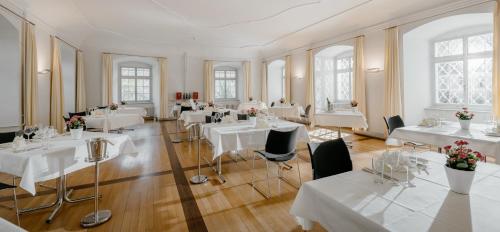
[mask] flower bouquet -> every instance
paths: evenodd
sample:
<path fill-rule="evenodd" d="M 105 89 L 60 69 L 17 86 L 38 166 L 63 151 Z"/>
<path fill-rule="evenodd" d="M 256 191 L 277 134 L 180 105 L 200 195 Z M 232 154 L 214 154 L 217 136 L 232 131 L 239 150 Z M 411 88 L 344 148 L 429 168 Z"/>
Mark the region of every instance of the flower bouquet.
<path fill-rule="evenodd" d="M 474 113 L 470 112 L 467 107 L 464 107 L 463 106 L 462 111 L 457 111 L 454 115 L 458 118 L 460 125 L 462 129 L 467 130 L 470 128 L 470 122 L 473 118 L 474 117 Z"/>
<path fill-rule="evenodd" d="M 447 157 L 445 168 L 449 184 L 452 191 L 463 194 L 468 194 L 470 190 L 471 185 L 474 178 L 476 166 L 478 161 L 484 161 L 485 157 L 480 153 L 471 149 L 467 146 L 469 143 L 463 140 L 454 141 L 455 147 L 453 147 L 450 145 L 444 147 L 445 152 Z"/>
<path fill-rule="evenodd" d="M 83 117 L 75 115 L 66 122 L 66 126 L 69 128 L 71 135 L 73 139 L 81 139 L 81 138 L 83 134 L 83 129 L 85 126 L 85 120 Z"/>
<path fill-rule="evenodd" d="M 113 111 L 118 109 L 119 106 L 117 105 L 119 104 L 113 103 L 110 105 L 109 104 L 109 109 Z"/>
<path fill-rule="evenodd" d="M 284 104 L 286 101 L 286 99 L 284 98 L 280 98 L 279 102 L 282 104 Z"/>

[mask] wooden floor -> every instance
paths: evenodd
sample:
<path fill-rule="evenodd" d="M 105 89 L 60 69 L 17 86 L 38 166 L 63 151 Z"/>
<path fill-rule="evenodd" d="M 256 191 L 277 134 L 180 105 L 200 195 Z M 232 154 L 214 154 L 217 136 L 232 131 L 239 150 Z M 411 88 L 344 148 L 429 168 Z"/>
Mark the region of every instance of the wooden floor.
<path fill-rule="evenodd" d="M 271 184 L 273 197 L 267 200 L 251 187 L 251 152 L 246 161 L 240 160 L 236 162 L 227 155 L 223 158 L 223 172 L 227 180 L 225 184 L 220 183 L 211 168 L 203 162 L 202 173 L 209 176 L 209 181 L 201 185 L 189 185 L 189 178 L 197 173 L 196 142 L 171 143 L 171 139 L 175 136 L 175 122 L 171 122 L 147 123 L 134 131 L 128 132 L 140 152 L 135 155 L 123 155 L 101 164 L 101 192 L 103 196 L 100 202 L 101 209 L 110 209 L 113 215 L 110 221 L 88 231 L 301 231 L 299 226 L 288 212 L 298 190 L 292 186 L 282 182 L 279 196 L 276 178 Z M 51 210 L 45 210 L 30 214 L 21 215 L 21 226 L 30 231 L 86 231 L 79 224 L 81 218 L 93 210 L 93 200 L 82 203 L 65 205 L 51 224 L 46 224 L 45 220 Z M 350 153 L 356 170 L 369 164 L 373 154 L 381 152 L 386 148 L 382 140 L 358 136 L 354 136 L 354 146 Z M 93 168 L 88 168 L 69 175 L 68 185 L 75 187 L 73 197 L 89 195 L 93 190 Z M 39 187 L 38 196 L 32 197 L 18 187 L 20 207 L 31 207 L 52 202 L 55 197 L 53 190 Z M 306 144 L 298 144 L 300 167 L 303 181 L 311 180 L 311 167 Z M 337 133 L 327 129 L 310 130 L 311 139 L 322 140 L 334 138 Z M 4 207 L 0 207 L 0 216 L 15 223 L 15 212 Z M 265 178 L 265 163 L 260 159 L 256 164 L 257 168 L 255 173 L 258 179 Z M 295 163 L 294 168 L 288 171 L 283 174 L 295 184 L 299 184 Z M 1 191 L 0 196 L 0 205 L 10 205 L 9 191 Z M 202 154 L 207 154 L 207 159 L 211 159 L 209 147 L 203 143 L 201 148 Z M 0 181 L 8 182 L 10 177 L 5 175 L 0 175 Z M 264 182 L 257 182 L 259 188 L 264 189 Z M 54 181 L 47 181 L 45 185 L 54 186 Z M 317 224 L 314 231 L 324 231 Z M 181 137 L 185 137 L 187 133 L 181 133 Z M 272 170 L 276 173 L 276 167 L 272 166 Z"/>

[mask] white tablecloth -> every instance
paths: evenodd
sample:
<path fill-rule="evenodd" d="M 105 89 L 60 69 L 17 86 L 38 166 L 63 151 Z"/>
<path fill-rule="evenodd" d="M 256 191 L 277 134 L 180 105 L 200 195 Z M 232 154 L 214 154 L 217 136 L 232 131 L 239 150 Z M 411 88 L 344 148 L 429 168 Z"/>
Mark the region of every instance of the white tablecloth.
<path fill-rule="evenodd" d="M 120 107 L 117 109 L 117 113 L 120 114 L 136 114 L 144 117 L 145 116 L 147 115 L 147 111 L 142 107 L 130 107 L 126 106 L 124 107 Z"/>
<path fill-rule="evenodd" d="M 290 213 L 296 217 L 304 229 L 311 229 L 313 221 L 318 222 L 329 231 L 348 231 L 352 232 L 377 231 L 500 231 L 500 216 L 499 212 L 500 204 L 500 196 L 497 192 L 500 188 L 500 166 L 492 164 L 480 163 L 469 196 L 455 193 L 450 191 L 448 185 L 444 168 L 444 155 L 431 152 L 419 155 L 430 161 L 426 172 L 415 173 L 416 177 L 411 181 L 417 186 L 413 188 L 405 188 L 401 186 L 394 186 L 386 180 L 383 185 L 374 183 L 376 176 L 362 171 L 354 171 L 304 183 L 300 189 L 291 208 Z"/>
<path fill-rule="evenodd" d="M 27 231 L 10 222 L 2 218 L 0 218 L 0 231 L 3 232 L 24 232 Z"/>
<path fill-rule="evenodd" d="M 209 124 L 204 125 L 202 129 L 204 137 L 211 142 L 214 147 L 213 150 L 214 154 L 213 159 L 215 159 L 225 152 L 232 151 L 263 147 L 266 143 L 268 133 L 272 129 L 286 131 L 296 128 L 298 128 L 298 132 L 296 140 L 299 142 L 309 142 L 309 137 L 308 132 L 304 125 L 282 120 L 278 120 L 269 124 L 273 127 L 271 128 L 254 128 L 251 122 L 248 122 Z"/>
<path fill-rule="evenodd" d="M 368 128 L 367 121 L 365 117 L 361 112 L 357 111 L 351 111 L 345 110 L 347 111 L 337 111 L 333 112 L 315 113 L 315 125 L 326 126 L 344 127 L 357 128 Z"/>
<path fill-rule="evenodd" d="M 452 145 L 454 141 L 461 139 L 468 141 L 471 149 L 476 150 L 487 155 L 495 156 L 498 164 L 500 161 L 500 137 L 486 136 L 483 131 L 487 129 L 489 125 L 483 124 L 471 124 L 470 130 L 462 130 L 458 123 L 447 122 L 439 127 L 430 127 L 410 126 L 399 128 L 393 131 L 389 137 L 406 141 L 410 141 L 442 147 L 448 145 Z"/>
<path fill-rule="evenodd" d="M 194 111 L 183 111 L 178 119 L 184 121 L 184 125 L 186 126 L 193 123 L 205 123 L 206 119 L 206 116 L 211 116 L 213 111 L 223 113 L 229 111 L 231 116 L 232 114 L 235 118 L 237 113 L 235 110 L 227 109 L 215 109 L 211 110 L 207 110 L 201 111 L 202 110 Z"/>
<path fill-rule="evenodd" d="M 258 110 L 266 110 L 267 108 L 266 104 L 262 102 L 245 102 L 247 103 L 243 103 L 239 104 L 237 109 L 239 112 L 246 111 L 251 108 L 254 108 Z"/>
<path fill-rule="evenodd" d="M 108 150 L 109 160 L 121 154 L 127 153 L 136 153 L 136 148 L 128 135 L 111 134 L 91 132 L 85 132 L 81 140 L 73 140 L 70 136 L 59 136 L 51 139 L 49 150 L 44 150 L 39 143 L 29 144 L 29 147 L 38 149 L 29 150 L 22 152 L 13 152 L 12 148 L 0 148 L 0 172 L 16 176 L 21 177 L 20 187 L 34 195 L 36 193 L 35 184 L 36 182 L 49 180 L 84 168 L 95 164 L 85 162 L 85 159 L 88 155 L 86 144 L 87 139 L 99 137 L 103 137 L 111 141 L 114 145 L 108 144 Z"/>
<path fill-rule="evenodd" d="M 268 108 L 268 112 L 273 114 L 278 117 L 298 118 L 300 118 L 301 110 L 302 107 L 297 105 L 293 106 L 275 106 Z"/>
<path fill-rule="evenodd" d="M 144 119 L 140 114 L 135 114 L 115 113 L 117 114 L 97 115 L 89 116 L 85 116 L 86 124 L 87 128 L 94 128 L 103 129 L 104 131 L 113 130 L 126 127 L 144 124 Z"/>

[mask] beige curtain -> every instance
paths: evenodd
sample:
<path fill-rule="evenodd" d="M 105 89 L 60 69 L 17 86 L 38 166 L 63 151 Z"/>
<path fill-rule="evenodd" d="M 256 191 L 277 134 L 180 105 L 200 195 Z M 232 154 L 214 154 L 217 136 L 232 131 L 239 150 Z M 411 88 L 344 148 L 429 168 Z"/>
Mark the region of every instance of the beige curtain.
<path fill-rule="evenodd" d="M 244 98 L 243 102 L 249 101 L 249 98 L 252 97 L 252 92 L 251 73 L 251 65 L 250 61 L 245 61 L 241 64 L 243 65 L 243 70 L 244 88 Z"/>
<path fill-rule="evenodd" d="M 261 67 L 261 101 L 267 104 L 268 103 L 268 99 L 267 92 L 268 94 L 267 85 L 267 62 L 262 62 Z"/>
<path fill-rule="evenodd" d="M 287 55 L 285 58 L 285 98 L 288 102 L 292 102 L 291 96 L 291 87 L 292 69 L 292 60 L 290 55 Z"/>
<path fill-rule="evenodd" d="M 76 60 L 77 64 L 76 69 L 76 109 L 78 112 L 82 112 L 86 110 L 87 106 L 86 105 L 86 94 L 85 79 L 84 72 L 83 55 L 82 51 L 78 50 L 77 51 Z"/>
<path fill-rule="evenodd" d="M 214 90 L 213 65 L 213 61 L 207 60 L 204 63 L 204 81 L 205 91 L 204 89 L 205 95 L 205 101 L 208 102 L 213 102 L 214 100 Z"/>
<path fill-rule="evenodd" d="M 401 99 L 400 84 L 399 61 L 399 56 L 398 27 L 393 27 L 385 30 L 385 64 L 384 71 L 385 69 L 384 110 L 384 115 L 387 116 L 402 115 Z"/>
<path fill-rule="evenodd" d="M 358 107 L 359 111 L 363 113 L 366 117 L 366 106 L 365 85 L 364 60 L 364 50 L 363 52 L 364 44 L 364 36 L 360 36 L 355 38 L 354 45 L 355 43 L 354 66 L 354 84 L 353 99 L 358 102 Z"/>
<path fill-rule="evenodd" d="M 160 119 L 164 119 L 168 117 L 168 76 L 167 67 L 168 69 L 167 63 L 167 59 L 165 58 L 159 58 L 158 60 L 159 64 L 160 82 L 160 113 L 159 115 Z"/>
<path fill-rule="evenodd" d="M 63 133 L 64 129 L 64 121 L 63 117 L 64 113 L 63 82 L 61 68 L 60 48 L 58 39 L 51 35 L 51 58 L 52 56 L 51 64 L 50 103 L 50 123 L 59 133 Z"/>
<path fill-rule="evenodd" d="M 113 83 L 112 85 L 113 77 L 113 67 L 112 54 L 104 54 L 103 52 L 102 57 L 102 105 L 109 105 L 113 103 Z"/>
<path fill-rule="evenodd" d="M 23 79 L 25 83 L 24 89 L 26 98 L 24 104 L 24 121 L 26 125 L 33 125 L 37 123 L 38 111 L 38 84 L 37 51 L 35 33 L 35 29 L 33 25 L 25 21 L 22 25 L 22 73 Z"/>
<path fill-rule="evenodd" d="M 493 110 L 497 118 L 500 118 L 500 2 L 497 1 L 494 13 L 494 18 L 493 47 L 493 101 Z"/>
<path fill-rule="evenodd" d="M 307 51 L 306 70 L 306 104 L 311 106 L 309 113 L 310 118 L 311 126 L 314 126 L 315 103 L 314 80 L 314 55 L 313 50 L 309 50 Z"/>

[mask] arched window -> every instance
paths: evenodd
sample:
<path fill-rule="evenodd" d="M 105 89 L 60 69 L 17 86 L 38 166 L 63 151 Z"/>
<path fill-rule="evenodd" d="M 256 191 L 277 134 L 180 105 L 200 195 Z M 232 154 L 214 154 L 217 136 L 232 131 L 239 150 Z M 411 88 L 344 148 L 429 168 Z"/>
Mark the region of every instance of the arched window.
<path fill-rule="evenodd" d="M 351 101 L 353 94 L 353 46 L 336 45 L 325 49 L 319 52 L 315 56 L 314 72 L 315 94 L 315 107 L 317 112 L 327 111 L 328 100 L 332 103 L 347 103 Z"/>
<path fill-rule="evenodd" d="M 280 59 L 272 62 L 268 65 L 267 71 L 268 81 L 267 79 L 268 91 L 268 98 L 269 102 L 268 103 L 272 102 L 276 102 L 285 97 L 286 92 L 285 88 L 286 84 L 285 83 L 285 61 Z"/>
<path fill-rule="evenodd" d="M 141 103 L 152 103 L 152 69 L 151 65 L 139 62 L 123 62 L 119 64 L 119 93 L 120 101 L 128 104 Z"/>
<path fill-rule="evenodd" d="M 223 66 L 214 68 L 215 93 L 215 100 L 236 100 L 238 96 L 238 69 L 233 67 L 227 66 Z"/>

